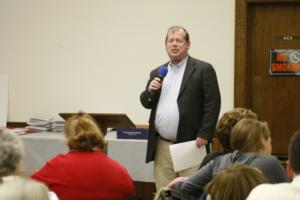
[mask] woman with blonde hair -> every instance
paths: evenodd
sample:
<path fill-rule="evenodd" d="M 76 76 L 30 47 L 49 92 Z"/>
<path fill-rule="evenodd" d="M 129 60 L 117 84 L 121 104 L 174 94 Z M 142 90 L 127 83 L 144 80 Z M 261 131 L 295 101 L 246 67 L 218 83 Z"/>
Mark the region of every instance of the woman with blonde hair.
<path fill-rule="evenodd" d="M 212 152 L 206 155 L 201 164 L 200 163 L 200 168 L 207 164 L 210 161 L 214 159 L 219 156 L 224 155 L 227 153 L 229 153 L 233 152 L 230 142 L 231 133 L 233 128 L 237 122 L 243 119 L 257 119 L 257 115 L 252 110 L 240 107 L 238 107 L 224 113 L 218 121 L 216 127 L 215 134 L 223 148 L 223 151 L 216 152 Z"/>
<path fill-rule="evenodd" d="M 132 180 L 126 169 L 103 153 L 106 145 L 106 142 L 99 128 L 93 118 L 87 114 L 79 113 L 67 119 L 65 126 L 65 133 L 66 143 L 70 150 L 65 154 L 60 154 L 55 157 L 46 163 L 42 168 L 32 175 L 32 178 L 40 181 L 44 183 L 53 191 L 57 194 L 60 200 L 88 199 L 90 200 L 107 199 L 122 200 L 135 194 L 135 192 Z"/>
<path fill-rule="evenodd" d="M 266 122 L 262 122 L 252 119 L 241 119 L 234 127 L 231 134 L 231 146 L 234 152 L 220 156 L 211 161 L 195 173 L 190 177 L 185 179 L 181 177 L 172 181 L 167 187 L 178 188 L 183 199 L 187 200 L 190 199 L 198 199 L 203 193 L 203 189 L 207 183 L 213 179 L 217 174 L 226 167 L 238 162 L 257 168 L 262 171 L 268 182 L 271 183 L 287 182 L 288 180 L 287 175 L 283 167 L 276 157 L 270 155 L 272 150 L 270 130 Z"/>
<path fill-rule="evenodd" d="M 205 199 L 216 200 L 245 200 L 252 189 L 258 185 L 266 182 L 266 179 L 260 170 L 241 163 L 237 163 L 225 168 L 205 186 L 204 190 L 208 195 Z"/>

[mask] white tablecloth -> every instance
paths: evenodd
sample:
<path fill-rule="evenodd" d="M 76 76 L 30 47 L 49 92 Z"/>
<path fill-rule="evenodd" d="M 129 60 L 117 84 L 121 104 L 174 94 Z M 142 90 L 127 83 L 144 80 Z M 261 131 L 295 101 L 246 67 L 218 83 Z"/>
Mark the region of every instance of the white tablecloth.
<path fill-rule="evenodd" d="M 147 141 L 145 140 L 116 139 L 116 132 L 110 132 L 107 134 L 108 146 L 108 156 L 117 161 L 128 170 L 128 172 L 134 181 L 149 182 L 154 182 L 153 175 L 153 162 L 146 164 L 145 161 Z M 62 133 L 31 133 L 33 134 L 22 135 L 20 136 L 25 148 L 25 157 L 22 163 L 22 167 L 24 171 L 34 171 L 38 169 L 44 165 L 46 161 L 52 158 L 56 155 L 60 153 L 64 153 L 68 151 L 68 149 L 64 142 L 64 137 Z"/>
<path fill-rule="evenodd" d="M 131 176 L 135 181 L 150 182 L 154 182 L 153 173 L 153 162 L 145 164 L 146 153 L 147 141 L 145 140 L 118 139 L 116 139 L 116 133 L 112 132 L 107 134 L 108 142 L 108 154 L 112 159 L 116 160 L 124 166 L 128 171 Z"/>

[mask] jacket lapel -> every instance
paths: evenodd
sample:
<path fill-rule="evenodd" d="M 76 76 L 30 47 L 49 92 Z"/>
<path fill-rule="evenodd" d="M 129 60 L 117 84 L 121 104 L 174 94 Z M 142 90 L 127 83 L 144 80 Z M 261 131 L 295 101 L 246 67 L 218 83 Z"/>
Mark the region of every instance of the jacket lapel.
<path fill-rule="evenodd" d="M 183 77 L 179 93 L 178 97 L 179 99 L 181 95 L 186 87 L 187 84 L 191 76 L 195 69 L 195 63 L 191 57 L 189 55 L 187 62 L 185 71 Z"/>

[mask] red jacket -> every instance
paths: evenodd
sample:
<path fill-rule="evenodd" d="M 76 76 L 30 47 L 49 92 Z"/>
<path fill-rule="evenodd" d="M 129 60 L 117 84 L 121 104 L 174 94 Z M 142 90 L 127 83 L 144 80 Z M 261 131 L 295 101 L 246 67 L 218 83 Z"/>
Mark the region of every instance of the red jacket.
<path fill-rule="evenodd" d="M 127 197 L 135 194 L 135 191 L 132 180 L 125 168 L 115 161 L 111 159 L 100 151 L 88 152 L 71 151 L 65 154 L 60 154 L 55 157 L 46 163 L 41 169 L 34 173 L 31 177 L 46 184 L 49 188 L 49 190 L 54 191 L 58 196 L 60 200 L 72 200 L 76 199 L 81 200 L 122 200 Z"/>

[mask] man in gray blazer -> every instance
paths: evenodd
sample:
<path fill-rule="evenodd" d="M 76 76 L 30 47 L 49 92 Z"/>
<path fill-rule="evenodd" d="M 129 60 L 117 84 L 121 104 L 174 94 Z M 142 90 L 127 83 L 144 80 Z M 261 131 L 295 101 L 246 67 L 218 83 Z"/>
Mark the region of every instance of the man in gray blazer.
<path fill-rule="evenodd" d="M 149 132 L 147 150 L 146 162 L 154 161 L 154 176 L 157 191 L 178 176 L 190 176 L 193 172 L 197 170 L 198 166 L 193 167 L 176 173 L 174 170 L 169 149 L 169 145 L 188 141 L 195 140 L 198 147 L 205 145 L 212 141 L 216 123 L 220 112 L 220 95 L 218 83 L 215 71 L 211 64 L 196 59 L 189 56 L 188 53 L 190 46 L 189 34 L 183 27 L 177 26 L 173 26 L 168 29 L 165 45 L 170 61 L 163 66 L 167 67 L 168 71 L 165 77 L 159 77 L 159 73 L 160 67 L 154 69 L 151 73 L 145 89 L 140 96 L 141 104 L 146 108 L 151 110 L 149 121 Z"/>

